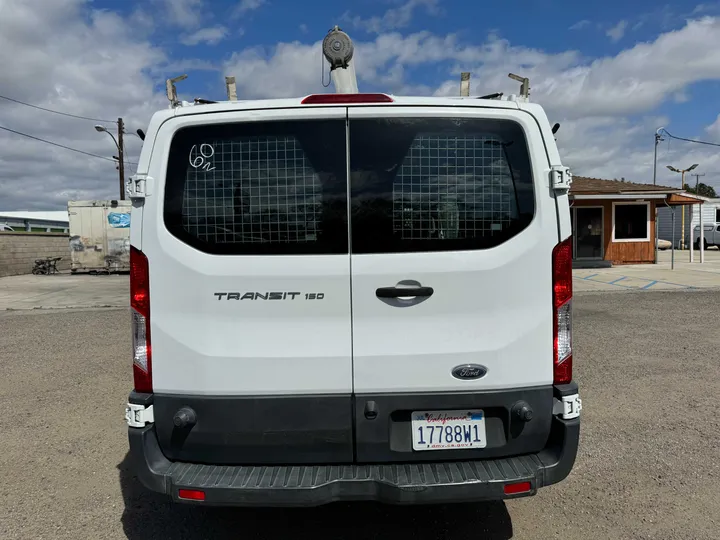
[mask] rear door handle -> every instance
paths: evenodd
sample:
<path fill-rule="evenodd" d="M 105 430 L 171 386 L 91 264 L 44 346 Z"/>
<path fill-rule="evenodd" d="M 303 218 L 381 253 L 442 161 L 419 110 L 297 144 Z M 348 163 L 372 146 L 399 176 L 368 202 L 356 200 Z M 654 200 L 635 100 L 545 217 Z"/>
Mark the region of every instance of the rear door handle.
<path fill-rule="evenodd" d="M 376 290 L 376 296 L 379 298 L 388 298 L 411 297 L 429 297 L 434 293 L 434 289 L 430 287 L 383 287 Z"/>

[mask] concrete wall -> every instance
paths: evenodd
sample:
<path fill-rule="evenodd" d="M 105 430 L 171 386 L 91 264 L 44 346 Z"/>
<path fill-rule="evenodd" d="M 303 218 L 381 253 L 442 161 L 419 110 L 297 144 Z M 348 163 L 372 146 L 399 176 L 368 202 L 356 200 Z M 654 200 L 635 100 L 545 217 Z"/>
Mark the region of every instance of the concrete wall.
<path fill-rule="evenodd" d="M 0 277 L 23 274 L 30 274 L 36 259 L 48 257 L 62 257 L 57 266 L 59 270 L 69 269 L 70 265 L 69 236 L 63 233 L 34 233 L 0 232 Z"/>

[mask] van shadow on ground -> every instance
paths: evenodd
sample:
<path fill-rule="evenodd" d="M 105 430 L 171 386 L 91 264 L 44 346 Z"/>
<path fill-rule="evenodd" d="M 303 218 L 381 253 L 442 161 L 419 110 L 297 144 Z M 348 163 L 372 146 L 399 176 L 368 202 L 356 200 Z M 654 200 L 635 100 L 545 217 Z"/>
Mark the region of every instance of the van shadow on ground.
<path fill-rule="evenodd" d="M 414 507 L 390 506 L 368 503 L 334 504 L 316 508 L 292 509 L 203 508 L 173 503 L 166 497 L 146 490 L 130 470 L 130 461 L 127 455 L 118 466 L 120 483 L 125 507 L 121 518 L 124 531 L 130 540 L 162 539 L 224 539 L 228 538 L 285 540 L 289 538 L 321 540 L 354 539 L 358 540 L 407 538 L 413 540 L 436 540 L 440 538 L 505 540 L 513 537 L 511 520 L 504 502 Z"/>

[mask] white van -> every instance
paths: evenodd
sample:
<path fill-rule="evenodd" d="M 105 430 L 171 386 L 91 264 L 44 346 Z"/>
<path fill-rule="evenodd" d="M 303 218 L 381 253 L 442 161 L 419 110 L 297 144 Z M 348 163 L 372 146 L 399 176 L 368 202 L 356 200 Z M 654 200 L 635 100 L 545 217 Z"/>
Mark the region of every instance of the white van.
<path fill-rule="evenodd" d="M 581 401 L 572 374 L 571 315 L 571 229 L 568 200 L 569 170 L 562 166 L 550 125 L 541 107 L 518 99 L 408 98 L 377 94 L 323 94 L 294 99 L 210 103 L 161 111 L 153 116 L 129 191 L 133 202 L 131 233 L 131 289 L 134 385 L 126 412 L 133 469 L 145 486 L 180 501 L 209 505 L 313 506 L 335 501 L 372 500 L 393 503 L 461 502 L 529 496 L 569 475 L 578 448 Z"/>

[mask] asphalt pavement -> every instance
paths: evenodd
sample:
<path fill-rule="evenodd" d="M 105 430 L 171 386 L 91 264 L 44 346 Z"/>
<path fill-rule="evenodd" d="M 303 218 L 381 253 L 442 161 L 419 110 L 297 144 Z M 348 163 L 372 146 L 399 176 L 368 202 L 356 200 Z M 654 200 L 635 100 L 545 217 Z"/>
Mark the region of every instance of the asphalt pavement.
<path fill-rule="evenodd" d="M 124 403 L 131 384 L 127 309 L 0 311 L 0 496 L 0 539 L 129 538 L 135 540 L 155 538 L 330 539 L 522 539 L 553 538 L 590 540 L 611 538 L 684 539 L 720 538 L 720 426 L 715 399 L 720 394 L 719 337 L 713 327 L 720 291 L 595 293 L 576 295 L 574 310 L 575 369 L 584 403 L 581 446 L 576 466 L 568 479 L 529 498 L 497 503 L 449 506 L 397 507 L 368 504 L 338 504 L 312 509 L 215 509 L 175 505 L 159 495 L 145 491 L 128 468 Z"/>

